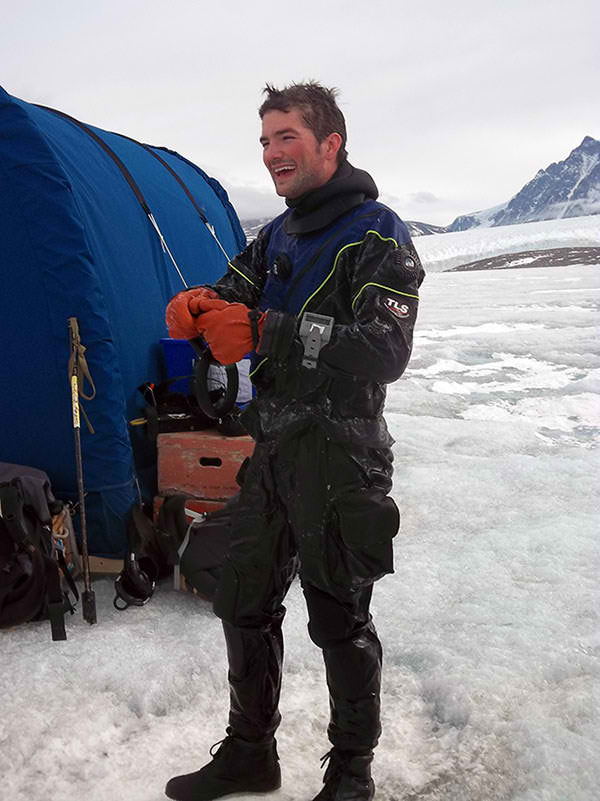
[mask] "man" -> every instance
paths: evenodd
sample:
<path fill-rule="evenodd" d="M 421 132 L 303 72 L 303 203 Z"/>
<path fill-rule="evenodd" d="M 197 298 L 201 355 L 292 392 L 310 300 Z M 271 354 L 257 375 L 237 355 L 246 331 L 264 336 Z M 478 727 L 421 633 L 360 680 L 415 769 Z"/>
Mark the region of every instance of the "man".
<path fill-rule="evenodd" d="M 252 376 L 258 395 L 244 414 L 243 423 L 256 441 L 254 454 L 243 472 L 239 505 L 234 519 L 231 549 L 213 607 L 223 622 L 229 659 L 230 709 L 228 734 L 211 762 L 197 772 L 171 779 L 165 793 L 178 801 L 203 801 L 229 793 L 275 790 L 281 783 L 274 735 L 280 720 L 278 705 L 283 656 L 282 622 L 285 612 L 282 602 L 298 569 L 308 609 L 310 638 L 322 649 L 330 698 L 328 764 L 318 801 L 370 801 L 375 791 L 369 768 L 380 733 L 381 648 L 369 611 L 373 581 L 392 571 L 392 540 L 399 527 L 399 513 L 391 497 L 392 441 L 382 416 L 386 384 L 398 379 L 408 363 L 423 271 L 406 227 L 393 211 L 376 202 L 377 189 L 370 176 L 347 162 L 345 121 L 332 91 L 312 82 L 278 90 L 268 85 L 261 110 L 263 161 L 289 209 L 261 230 L 256 240 L 230 263 L 228 273 L 214 285 L 181 292 L 168 304 L 167 321 L 172 337 L 203 336 L 220 363 L 231 363 L 254 350 Z"/>

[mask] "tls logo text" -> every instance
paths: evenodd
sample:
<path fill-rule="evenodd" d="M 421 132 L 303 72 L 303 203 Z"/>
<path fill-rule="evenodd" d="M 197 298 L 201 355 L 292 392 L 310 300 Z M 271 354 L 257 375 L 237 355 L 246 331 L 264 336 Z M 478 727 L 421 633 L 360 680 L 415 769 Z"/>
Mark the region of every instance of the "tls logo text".
<path fill-rule="evenodd" d="M 387 297 L 383 299 L 385 305 L 397 318 L 404 318 L 408 317 L 410 309 L 408 305 L 400 302 L 396 299 L 391 297 Z"/>

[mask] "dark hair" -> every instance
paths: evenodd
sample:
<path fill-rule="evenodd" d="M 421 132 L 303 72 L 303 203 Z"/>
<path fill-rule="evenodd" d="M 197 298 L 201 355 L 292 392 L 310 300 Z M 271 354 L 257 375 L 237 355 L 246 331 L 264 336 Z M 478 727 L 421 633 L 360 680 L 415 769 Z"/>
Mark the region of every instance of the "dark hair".
<path fill-rule="evenodd" d="M 292 107 L 298 108 L 306 125 L 313 133 L 320 144 L 329 134 L 336 132 L 341 136 L 342 142 L 337 155 L 338 164 L 342 163 L 348 155 L 345 147 L 347 139 L 345 120 L 343 115 L 336 102 L 337 88 L 325 88 L 316 82 L 312 81 L 307 83 L 295 83 L 285 87 L 281 90 L 267 84 L 262 92 L 268 96 L 259 108 L 259 115 L 262 120 L 267 112 L 275 110 L 285 112 L 289 112 Z"/>

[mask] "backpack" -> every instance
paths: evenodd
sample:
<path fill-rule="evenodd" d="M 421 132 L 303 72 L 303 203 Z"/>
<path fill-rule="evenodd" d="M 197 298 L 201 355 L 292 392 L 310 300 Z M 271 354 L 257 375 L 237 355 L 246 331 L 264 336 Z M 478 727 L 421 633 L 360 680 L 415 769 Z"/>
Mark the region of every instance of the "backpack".
<path fill-rule="evenodd" d="M 41 471 L 15 465 L 1 464 L 0 479 L 0 628 L 7 628 L 35 620 L 49 619 L 53 640 L 66 640 L 64 616 L 67 611 L 74 613 L 78 592 L 66 563 L 63 550 L 56 545 L 52 532 L 52 516 L 61 513 L 64 505 L 52 496 L 47 475 Z M 72 602 L 69 593 L 74 597 Z"/>

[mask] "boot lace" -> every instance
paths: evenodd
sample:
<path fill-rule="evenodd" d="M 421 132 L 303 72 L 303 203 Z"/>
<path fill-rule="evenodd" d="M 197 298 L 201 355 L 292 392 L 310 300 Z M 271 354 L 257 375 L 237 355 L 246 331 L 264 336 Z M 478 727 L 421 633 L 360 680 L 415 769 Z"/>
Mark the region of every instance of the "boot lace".
<path fill-rule="evenodd" d="M 326 783 L 335 779 L 343 773 L 345 762 L 339 753 L 333 748 L 321 757 L 321 769 L 324 769 L 326 764 L 327 766 L 323 781 Z"/>
<path fill-rule="evenodd" d="M 212 745 L 209 750 L 211 757 L 216 758 L 220 757 L 227 749 L 230 743 L 234 742 L 235 736 L 229 726 L 226 730 L 226 736 Z M 275 758 L 279 759 L 275 744 L 273 740 L 269 739 L 264 741 L 265 747 L 271 747 L 273 750 Z M 257 742 L 255 745 L 260 746 L 261 742 Z M 246 741 L 248 745 L 252 745 L 250 741 Z"/>
<path fill-rule="evenodd" d="M 210 747 L 209 752 L 211 757 L 215 758 L 219 755 L 226 745 L 231 739 L 231 735 L 228 734 L 226 737 L 215 743 Z"/>

